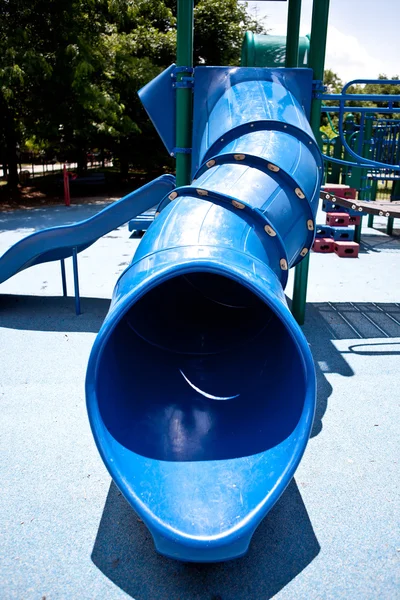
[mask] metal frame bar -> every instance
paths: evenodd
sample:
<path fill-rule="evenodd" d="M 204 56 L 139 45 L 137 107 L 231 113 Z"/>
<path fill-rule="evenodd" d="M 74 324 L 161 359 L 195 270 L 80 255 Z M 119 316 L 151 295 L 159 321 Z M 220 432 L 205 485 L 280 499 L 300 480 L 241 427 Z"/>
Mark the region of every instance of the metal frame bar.
<path fill-rule="evenodd" d="M 61 271 L 62 284 L 63 296 L 66 297 L 67 297 L 67 285 L 66 276 L 65 263 L 65 259 L 61 259 L 60 261 Z"/>
<path fill-rule="evenodd" d="M 348 113 L 356 112 L 361 113 L 372 113 L 387 114 L 400 113 L 400 108 L 395 108 L 389 109 L 391 108 L 377 107 L 359 107 L 344 107 L 343 114 Z M 325 112 L 340 113 L 342 109 L 338 106 L 324 106 L 321 112 Z"/>
<path fill-rule="evenodd" d="M 347 90 L 353 85 L 360 84 L 383 84 L 400 85 L 400 80 L 380 79 L 360 79 L 353 80 L 344 85 L 340 94 L 330 94 L 316 93 L 316 98 L 339 102 L 339 106 L 334 107 L 324 106 L 322 111 L 327 113 L 332 112 L 339 113 L 339 135 L 345 149 L 351 157 L 356 158 L 357 164 L 346 163 L 350 166 L 382 168 L 388 168 L 387 163 L 369 159 L 360 155 L 362 151 L 362 142 L 360 136 L 358 154 L 351 149 L 347 142 L 343 126 L 343 117 L 346 112 L 357 112 L 362 114 L 361 120 L 363 125 L 366 114 L 371 113 L 387 114 L 400 113 L 400 109 L 393 106 L 393 102 L 400 102 L 400 95 L 370 94 L 346 94 Z M 386 103 L 388 107 L 345 107 L 346 101 L 354 101 L 356 100 L 363 102 L 372 101 Z M 400 171 L 400 165 L 391 165 L 391 169 L 395 171 Z M 360 132 L 363 128 L 360 124 Z"/>
<path fill-rule="evenodd" d="M 72 255 L 73 269 L 74 285 L 75 307 L 76 315 L 81 315 L 81 310 L 79 290 L 79 283 L 78 268 L 77 251 L 77 247 L 74 247 Z"/>
<path fill-rule="evenodd" d="M 313 5 L 309 55 L 308 66 L 313 69 L 313 75 L 315 80 L 322 80 L 324 73 L 326 47 L 330 0 L 314 0 Z M 293 292 L 292 309 L 292 314 L 300 325 L 304 324 L 307 290 L 310 254 L 309 252 L 302 261 L 295 269 L 295 276 Z M 320 120 L 321 107 L 322 103 L 321 99 L 315 97 L 312 102 L 310 123 L 318 143 L 319 142 Z"/>
<path fill-rule="evenodd" d="M 191 77 L 193 69 L 193 50 L 194 8 L 194 0 L 177 0 L 177 41 L 176 50 L 177 54 L 176 87 L 176 149 L 180 149 L 176 154 L 176 183 L 177 187 L 189 184 L 191 177 L 191 154 L 184 151 L 192 147 L 192 87 L 181 87 L 186 78 Z M 181 68 L 186 66 L 186 70 Z"/>

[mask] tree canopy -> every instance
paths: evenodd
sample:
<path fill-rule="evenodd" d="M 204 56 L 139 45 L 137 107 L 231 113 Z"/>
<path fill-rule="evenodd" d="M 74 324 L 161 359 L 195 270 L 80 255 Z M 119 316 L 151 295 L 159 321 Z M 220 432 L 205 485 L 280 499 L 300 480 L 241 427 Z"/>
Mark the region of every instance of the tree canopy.
<path fill-rule="evenodd" d="M 0 68 L 0 162 L 8 164 L 8 181 L 12 186 L 18 182 L 17 165 L 19 151 L 33 149 L 61 159 L 77 160 L 81 169 L 85 167 L 88 149 L 109 149 L 120 161 L 122 170 L 126 173 L 129 162 L 154 161 L 158 152 L 162 152 L 161 143 L 149 123 L 137 96 L 137 90 L 175 60 L 176 36 L 176 0 L 14 0 L 0 3 L 0 54 L 3 58 Z M 195 4 L 195 21 L 194 58 L 196 64 L 239 64 L 241 40 L 246 30 L 261 32 L 263 27 L 247 13 L 246 5 L 234 0 L 198 0 Z"/>

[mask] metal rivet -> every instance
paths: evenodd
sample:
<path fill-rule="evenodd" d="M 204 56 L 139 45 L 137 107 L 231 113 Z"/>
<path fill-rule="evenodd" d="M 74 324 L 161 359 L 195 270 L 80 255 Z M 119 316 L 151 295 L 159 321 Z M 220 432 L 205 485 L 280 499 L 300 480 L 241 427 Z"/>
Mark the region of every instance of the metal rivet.
<path fill-rule="evenodd" d="M 337 199 L 336 198 L 334 195 L 331 200 L 333 200 L 331 201 L 335 203 Z"/>
<path fill-rule="evenodd" d="M 283 270 L 288 270 L 288 265 L 286 259 L 281 259 L 280 262 L 280 268 Z"/>
<path fill-rule="evenodd" d="M 179 194 L 175 191 L 173 191 L 168 197 L 172 202 L 178 195 Z"/>
<path fill-rule="evenodd" d="M 250 127 L 253 128 L 254 126 L 253 122 L 251 125 L 250 123 Z"/>
<path fill-rule="evenodd" d="M 174 152 L 171 152 L 170 155 L 172 157 L 174 157 Z"/>
<path fill-rule="evenodd" d="M 390 216 L 390 213 L 388 212 L 387 211 L 385 216 L 388 217 Z"/>
<path fill-rule="evenodd" d="M 276 232 L 268 225 L 265 225 L 264 229 L 268 235 L 270 235 L 272 237 L 276 236 Z"/>
<path fill-rule="evenodd" d="M 238 209 L 244 209 L 245 207 L 245 205 L 237 201 L 233 200 L 232 203 L 233 206 Z"/>
<path fill-rule="evenodd" d="M 325 199 L 329 200 L 330 196 L 331 195 L 327 194 L 325 195 Z"/>
<path fill-rule="evenodd" d="M 363 209 L 361 208 L 363 207 L 359 207 L 358 210 L 360 212 L 362 212 Z"/>
<path fill-rule="evenodd" d="M 205 165 L 209 168 L 215 165 L 216 161 L 214 159 L 212 159 L 210 160 L 206 163 L 207 164 Z"/>
<path fill-rule="evenodd" d="M 311 219 L 307 221 L 307 226 L 308 230 L 313 231 L 314 229 L 314 224 L 313 219 L 312 221 Z"/>
<path fill-rule="evenodd" d="M 206 196 L 208 195 L 208 191 L 207 190 L 197 189 L 196 190 L 197 194 L 201 196 Z"/>
<path fill-rule="evenodd" d="M 354 210 L 356 210 L 356 208 L 357 208 L 355 204 L 353 204 L 351 208 Z"/>
<path fill-rule="evenodd" d="M 295 190 L 296 195 L 301 199 L 304 199 L 305 197 L 305 196 L 301 189 L 297 187 Z"/>
<path fill-rule="evenodd" d="M 384 215 L 383 211 L 379 211 L 379 216 L 383 216 Z"/>
<path fill-rule="evenodd" d="M 311 141 L 309 141 L 309 143 L 311 146 L 313 142 Z"/>
<path fill-rule="evenodd" d="M 284 129 L 288 128 L 287 127 L 287 125 L 284 125 Z"/>
<path fill-rule="evenodd" d="M 224 138 L 221 138 L 220 141 L 223 142 L 224 140 Z"/>
<path fill-rule="evenodd" d="M 305 247 L 300 253 L 300 254 L 302 257 L 306 256 L 306 255 L 308 252 L 308 248 Z"/>
<path fill-rule="evenodd" d="M 235 154 L 234 157 L 235 160 L 241 161 L 245 159 L 247 157 L 243 154 Z"/>
<path fill-rule="evenodd" d="M 267 163 L 269 164 L 267 166 L 270 171 L 275 172 L 279 172 L 280 170 L 281 169 L 277 166 L 271 163 Z"/>

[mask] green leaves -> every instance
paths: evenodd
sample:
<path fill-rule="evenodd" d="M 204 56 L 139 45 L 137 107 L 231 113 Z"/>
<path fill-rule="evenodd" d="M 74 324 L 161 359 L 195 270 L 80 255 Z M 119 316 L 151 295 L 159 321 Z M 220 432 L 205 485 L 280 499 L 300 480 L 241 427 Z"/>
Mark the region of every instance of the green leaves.
<path fill-rule="evenodd" d="M 124 163 L 135 161 L 136 165 L 147 162 L 164 161 L 165 154 L 155 155 L 154 148 L 162 149 L 156 133 L 149 122 L 137 96 L 137 90 L 175 61 L 176 51 L 176 0 L 13 0 L 0 3 L 0 140 L 8 156 L 15 155 L 17 145 L 60 153 L 64 150 L 83 157 L 88 149 L 101 148 L 112 150 Z M 197 0 L 195 4 L 194 64 L 239 64 L 242 39 L 246 29 L 261 33 L 262 27 L 246 12 L 246 4 L 233 0 Z"/>

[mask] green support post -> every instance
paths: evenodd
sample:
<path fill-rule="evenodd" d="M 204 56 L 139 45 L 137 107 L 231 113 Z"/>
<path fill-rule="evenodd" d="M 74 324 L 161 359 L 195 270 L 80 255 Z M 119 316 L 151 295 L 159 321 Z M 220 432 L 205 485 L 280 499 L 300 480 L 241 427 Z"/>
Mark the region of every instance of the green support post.
<path fill-rule="evenodd" d="M 179 151 L 181 149 L 191 149 L 192 141 L 192 91 L 191 87 L 176 87 L 176 146 L 178 150 L 176 153 L 176 183 L 177 187 L 189 184 L 191 177 L 191 153 Z M 177 0 L 177 57 L 176 61 L 177 67 L 193 67 L 193 30 L 194 26 L 193 19 L 194 0 Z M 181 81 L 185 77 L 191 77 L 193 73 L 189 72 L 181 72 L 177 74 L 177 82 Z"/>
<path fill-rule="evenodd" d="M 378 182 L 377 180 L 373 180 L 371 190 L 371 200 L 375 202 L 377 194 L 378 188 Z M 370 214 L 368 217 L 368 227 L 373 227 L 374 223 L 374 215 Z"/>
<path fill-rule="evenodd" d="M 348 145 L 351 146 L 352 137 L 354 133 L 355 129 L 354 115 L 350 113 L 345 116 L 344 123 L 344 131 L 345 139 Z M 349 185 L 354 188 L 358 186 L 354 185 L 355 176 L 355 167 L 352 168 L 350 173 L 350 168 L 347 166 L 343 166 L 342 183 Z M 348 162 L 352 161 L 351 155 L 345 149 L 344 154 L 344 160 Z"/>
<path fill-rule="evenodd" d="M 364 135 L 362 153 L 363 157 L 370 158 L 371 148 L 371 141 L 373 130 L 373 117 L 370 115 L 366 115 L 365 123 L 363 135 Z M 370 200 L 370 191 L 367 187 L 368 180 L 367 175 L 368 171 L 364 169 L 361 172 L 361 189 L 359 193 L 359 200 Z M 355 226 L 354 241 L 359 244 L 361 240 L 362 222 L 363 218 L 361 215 L 360 220 L 360 224 Z M 362 133 L 360 131 L 360 136 Z"/>
<path fill-rule="evenodd" d="M 400 180 L 399 182 L 398 180 L 393 182 L 393 187 L 391 195 L 391 201 L 396 201 L 400 200 Z M 387 225 L 386 230 L 387 235 L 388 235 L 392 236 L 393 234 L 394 218 L 392 217 L 388 217 Z"/>
<path fill-rule="evenodd" d="M 394 217 L 388 217 L 388 219 L 386 229 L 386 234 L 392 237 L 393 233 Z"/>
<path fill-rule="evenodd" d="M 286 48 L 285 68 L 298 67 L 299 47 L 299 32 L 300 28 L 301 6 L 302 0 L 289 0 L 287 25 Z"/>
<path fill-rule="evenodd" d="M 323 80 L 325 60 L 326 46 L 330 0 L 314 0 L 313 5 L 311 34 L 310 41 L 310 49 L 308 66 L 313 69 L 315 80 Z M 308 277 L 309 263 L 309 254 L 307 254 L 300 264 L 295 269 L 295 278 L 293 291 L 292 312 L 295 318 L 300 325 L 304 324 Z M 313 99 L 311 110 L 311 114 L 310 123 L 317 141 L 320 139 L 321 100 L 317 99 Z"/>
<path fill-rule="evenodd" d="M 370 200 L 375 202 L 376 198 L 378 189 L 378 181 L 376 180 L 372 180 L 370 192 Z M 368 217 L 368 227 L 373 227 L 374 223 L 374 215 L 370 214 Z M 373 156 L 372 147 L 370 147 L 369 159 L 370 158 L 371 159 L 375 158 Z M 371 138 L 373 134 L 372 126 L 371 129 Z"/>

